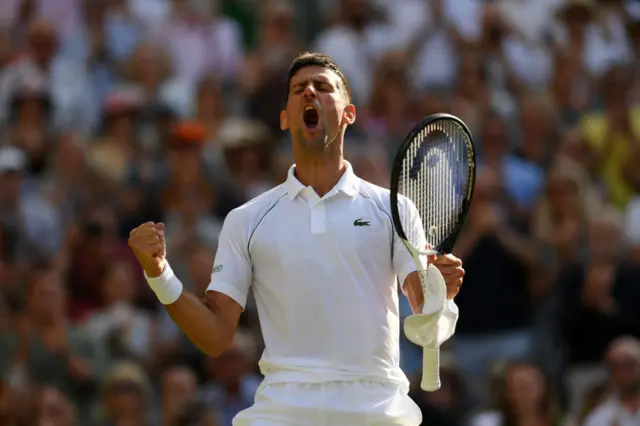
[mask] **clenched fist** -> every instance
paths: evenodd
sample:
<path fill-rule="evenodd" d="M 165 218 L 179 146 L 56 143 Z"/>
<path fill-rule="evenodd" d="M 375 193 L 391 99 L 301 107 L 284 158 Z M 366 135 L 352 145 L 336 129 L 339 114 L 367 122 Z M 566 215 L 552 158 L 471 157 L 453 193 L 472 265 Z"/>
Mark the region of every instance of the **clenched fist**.
<path fill-rule="evenodd" d="M 152 278 L 160 275 L 164 269 L 166 261 L 165 230 L 165 225 L 162 223 L 146 222 L 131 231 L 128 242 L 138 260 L 139 264 L 143 269 L 148 277 Z"/>

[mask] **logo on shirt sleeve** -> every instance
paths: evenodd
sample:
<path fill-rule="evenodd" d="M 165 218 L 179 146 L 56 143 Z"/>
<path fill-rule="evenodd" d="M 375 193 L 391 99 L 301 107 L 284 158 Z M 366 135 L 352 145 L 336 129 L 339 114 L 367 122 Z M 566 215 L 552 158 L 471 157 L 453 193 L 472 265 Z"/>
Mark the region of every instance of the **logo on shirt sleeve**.
<path fill-rule="evenodd" d="M 353 223 L 353 225 L 359 227 L 366 226 L 370 226 L 370 222 L 369 221 L 365 221 L 361 218 L 357 218 Z"/>
<path fill-rule="evenodd" d="M 213 269 L 212 273 L 217 273 L 221 271 L 223 266 L 221 265 L 217 265 L 213 267 Z"/>

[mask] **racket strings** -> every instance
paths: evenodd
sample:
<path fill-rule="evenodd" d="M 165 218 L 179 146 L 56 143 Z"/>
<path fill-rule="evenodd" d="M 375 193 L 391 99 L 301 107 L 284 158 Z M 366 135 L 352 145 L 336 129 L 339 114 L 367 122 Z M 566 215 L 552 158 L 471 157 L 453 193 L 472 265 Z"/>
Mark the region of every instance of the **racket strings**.
<path fill-rule="evenodd" d="M 404 158 L 398 188 L 400 193 L 412 200 L 420 214 L 427 241 L 432 247 L 439 247 L 457 226 L 459 214 L 463 207 L 468 184 L 468 162 L 465 135 L 453 122 L 442 120 L 427 125 L 413 140 Z M 401 218 L 403 229 L 408 230 L 407 237 L 414 245 L 422 239 L 418 232 L 411 224 L 409 215 L 406 211 Z"/>

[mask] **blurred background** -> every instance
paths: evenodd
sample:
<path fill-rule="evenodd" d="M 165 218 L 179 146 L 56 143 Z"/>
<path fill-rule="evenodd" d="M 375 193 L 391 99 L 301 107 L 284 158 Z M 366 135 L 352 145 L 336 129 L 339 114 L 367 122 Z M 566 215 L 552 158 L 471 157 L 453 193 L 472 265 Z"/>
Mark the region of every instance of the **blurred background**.
<path fill-rule="evenodd" d="M 464 288 L 456 300 L 461 310 L 457 333 L 442 353 L 442 388 L 434 393 L 411 391 L 429 426 L 640 426 L 640 158 L 640 1 L 533 0 L 1 0 L 0 5 L 0 424 L 4 426 L 230 426 L 234 414 L 250 405 L 261 379 L 256 367 L 262 345 L 256 309 L 249 305 L 232 349 L 218 359 L 204 358 L 177 330 L 146 285 L 125 241 L 130 230 L 145 220 L 166 222 L 169 258 L 188 290 L 201 293 L 207 286 L 222 220 L 231 209 L 284 180 L 292 158 L 287 135 L 278 130 L 278 116 L 287 96 L 286 68 L 298 52 L 315 49 L 333 57 L 350 78 L 358 111 L 358 123 L 347 131 L 346 156 L 362 178 L 387 187 L 392 157 L 409 128 L 428 113 L 449 112 L 462 117 L 475 134 L 481 163 L 472 211 L 455 251 L 467 269 Z M 415 385 L 421 370 L 421 349 L 402 341 L 402 366 Z M 403 297 L 403 316 L 410 311 Z"/>

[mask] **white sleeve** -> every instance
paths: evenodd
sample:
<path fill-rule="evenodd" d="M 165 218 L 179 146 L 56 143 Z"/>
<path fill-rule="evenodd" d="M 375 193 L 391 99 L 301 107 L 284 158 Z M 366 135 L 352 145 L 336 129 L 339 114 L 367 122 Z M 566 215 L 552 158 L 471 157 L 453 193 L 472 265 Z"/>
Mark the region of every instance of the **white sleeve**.
<path fill-rule="evenodd" d="M 409 228 L 404 231 L 410 243 L 419 250 L 424 250 L 427 243 L 421 219 L 418 211 L 413 202 L 409 199 L 399 195 L 399 209 L 402 216 L 408 218 L 404 220 L 404 226 Z M 416 265 L 409 251 L 400 238 L 394 228 L 393 264 L 393 268 L 401 285 L 403 285 L 407 275 L 417 270 Z M 421 262 L 426 270 L 426 258 L 421 256 Z"/>
<path fill-rule="evenodd" d="M 218 246 L 210 283 L 206 291 L 215 291 L 227 295 L 244 308 L 246 304 L 252 280 L 252 267 L 248 251 L 248 225 L 243 219 L 240 212 L 233 210 L 226 217 L 219 237 Z"/>

